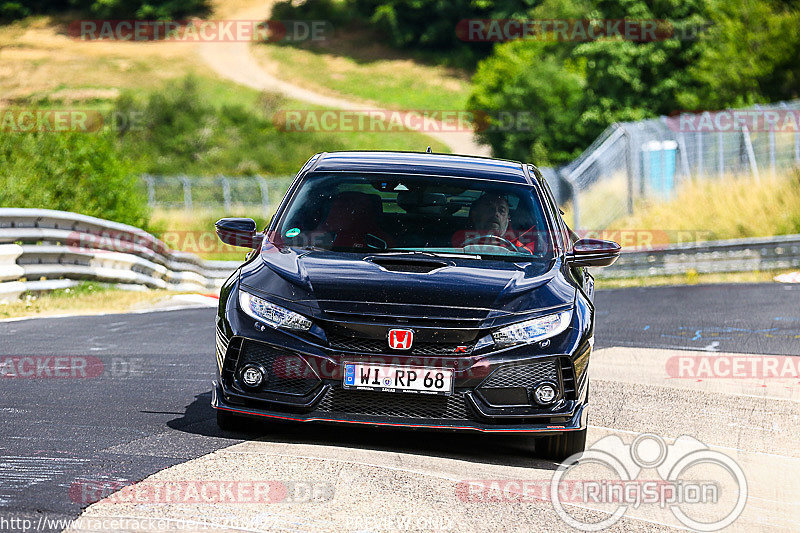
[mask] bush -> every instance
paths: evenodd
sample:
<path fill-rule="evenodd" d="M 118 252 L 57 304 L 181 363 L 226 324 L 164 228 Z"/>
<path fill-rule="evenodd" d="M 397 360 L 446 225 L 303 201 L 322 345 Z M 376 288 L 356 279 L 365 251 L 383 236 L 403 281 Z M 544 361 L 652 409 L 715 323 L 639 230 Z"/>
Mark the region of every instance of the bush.
<path fill-rule="evenodd" d="M 157 174 L 211 175 L 220 173 L 231 176 L 263 173 L 272 174 L 293 174 L 310 155 L 322 149 L 339 149 L 341 145 L 318 133 L 290 133 L 278 131 L 270 118 L 282 104 L 282 99 L 265 93 L 253 106 L 240 104 L 215 105 L 209 91 L 195 77 L 189 77 L 150 94 L 145 101 L 138 100 L 130 94 L 123 95 L 118 101 L 117 110 L 120 117 L 136 117 L 135 126 L 121 133 L 120 139 L 123 152 L 140 154 L 143 158 L 146 172 Z"/>
<path fill-rule="evenodd" d="M 526 161 L 531 160 L 539 164 L 551 164 L 568 162 L 580 153 L 581 148 L 591 143 L 595 132 L 580 128 L 580 118 L 586 107 L 584 94 L 586 83 L 582 76 L 565 68 L 551 57 L 540 58 L 537 48 L 523 42 L 513 42 L 498 48 L 494 55 L 482 62 L 473 80 L 473 93 L 468 104 L 469 108 L 487 112 L 489 116 L 500 116 L 504 113 L 530 113 L 533 117 L 522 127 L 506 131 L 489 123 L 487 129 L 478 132 L 478 137 L 492 147 L 494 156 Z"/>
<path fill-rule="evenodd" d="M 133 18 L 150 20 L 155 19 L 177 19 L 191 15 L 204 15 L 210 13 L 210 6 L 208 0 L 27 0 L 22 3 L 15 1 L 6 1 L 0 0 L 0 23 L 7 22 L 34 14 L 57 13 L 72 10 L 80 12 L 85 15 L 100 18 Z"/>
<path fill-rule="evenodd" d="M 0 2 L 0 23 L 6 23 L 14 20 L 23 18 L 30 15 L 31 13 L 30 9 L 18 2 Z"/>
<path fill-rule="evenodd" d="M 533 1 L 505 0 L 307 0 L 303 2 L 284 0 L 274 5 L 272 17 L 278 19 L 313 19 L 330 21 L 334 27 L 371 28 L 377 40 L 386 41 L 395 48 L 413 51 L 417 56 L 437 63 L 466 68 L 473 68 L 477 61 L 491 53 L 492 43 L 461 41 L 456 32 L 457 24 L 464 19 L 479 18 L 507 17 L 518 11 L 524 14 Z"/>
<path fill-rule="evenodd" d="M 582 19 L 591 11 L 593 17 L 617 20 L 625 18 L 652 20 L 669 20 L 676 32 L 672 38 L 643 42 L 610 38 L 591 41 L 525 40 L 498 44 L 491 55 L 480 63 L 475 77 L 470 105 L 493 115 L 506 111 L 531 111 L 539 120 L 532 132 L 513 132 L 505 136 L 483 135 L 491 145 L 495 156 L 517 158 L 532 154 L 538 164 L 563 164 L 569 162 L 592 142 L 606 127 L 615 122 L 638 120 L 679 110 L 679 100 L 684 93 L 696 91 L 697 82 L 692 79 L 689 70 L 699 53 L 698 42 L 681 38 L 682 30 L 701 24 L 707 0 L 667 0 L 655 3 L 638 0 L 630 0 L 622 4 L 600 0 L 545 0 L 533 13 L 536 19 Z"/>
<path fill-rule="evenodd" d="M 146 228 L 149 216 L 146 196 L 139 183 L 136 163 L 116 152 L 114 136 L 110 132 L 90 133 L 67 133 L 40 132 L 36 133 L 0 133 L 0 207 L 44 208 L 76 212 Z"/>

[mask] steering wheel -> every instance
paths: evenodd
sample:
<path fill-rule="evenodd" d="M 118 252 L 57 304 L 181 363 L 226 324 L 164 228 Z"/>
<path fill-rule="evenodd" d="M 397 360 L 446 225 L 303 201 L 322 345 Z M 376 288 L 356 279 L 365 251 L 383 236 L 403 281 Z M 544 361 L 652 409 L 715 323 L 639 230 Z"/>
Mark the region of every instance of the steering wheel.
<path fill-rule="evenodd" d="M 488 234 L 474 237 L 466 240 L 463 244 L 464 247 L 476 241 L 484 239 L 491 239 L 497 241 L 505 247 L 512 250 L 516 252 L 520 252 L 519 248 L 515 244 L 508 240 L 502 237 L 495 235 Z"/>

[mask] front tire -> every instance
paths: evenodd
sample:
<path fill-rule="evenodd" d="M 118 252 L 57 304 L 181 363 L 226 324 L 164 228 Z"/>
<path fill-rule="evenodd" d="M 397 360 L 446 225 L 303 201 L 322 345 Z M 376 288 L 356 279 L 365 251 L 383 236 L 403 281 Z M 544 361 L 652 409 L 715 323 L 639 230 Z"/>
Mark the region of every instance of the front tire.
<path fill-rule="evenodd" d="M 537 440 L 535 444 L 537 455 L 558 462 L 560 462 L 574 454 L 583 452 L 585 449 L 587 434 L 587 427 L 581 430 L 564 432 L 554 436 L 541 438 Z"/>

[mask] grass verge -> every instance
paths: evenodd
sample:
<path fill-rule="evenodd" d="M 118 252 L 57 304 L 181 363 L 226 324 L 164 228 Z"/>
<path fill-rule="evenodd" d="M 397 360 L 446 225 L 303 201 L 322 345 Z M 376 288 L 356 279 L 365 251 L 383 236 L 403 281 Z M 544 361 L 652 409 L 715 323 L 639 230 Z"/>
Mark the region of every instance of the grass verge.
<path fill-rule="evenodd" d="M 37 295 L 29 293 L 23 294 L 20 299 L 13 301 L 0 301 L 0 319 L 10 318 L 48 316 L 69 313 L 89 315 L 103 313 L 126 312 L 139 309 L 145 309 L 178 293 L 174 291 L 160 290 L 129 291 L 117 289 L 114 285 L 92 282 L 84 282 L 75 287 L 57 290 Z"/>
<path fill-rule="evenodd" d="M 673 199 L 664 202 L 642 203 L 636 206 L 632 215 L 621 218 L 611 224 L 611 229 L 663 230 L 681 232 L 691 231 L 698 232 L 710 239 L 727 239 L 800 233 L 800 170 L 791 170 L 772 178 L 764 176 L 759 182 L 749 177 L 727 176 L 723 178 L 689 182 L 680 187 Z"/>
<path fill-rule="evenodd" d="M 595 286 L 599 289 L 606 289 L 661 286 L 694 285 L 729 283 L 763 283 L 772 282 L 776 276 L 785 273 L 796 271 L 794 270 L 761 271 L 730 273 L 699 274 L 692 272 L 680 275 L 654 276 L 649 277 L 596 279 Z"/>
<path fill-rule="evenodd" d="M 342 36 L 337 35 L 312 47 L 304 48 L 285 45 L 261 44 L 253 46 L 253 53 L 263 67 L 279 77 L 320 93 L 372 103 L 384 108 L 410 110 L 465 110 L 470 91 L 469 73 L 456 69 L 422 63 L 397 54 L 356 32 L 341 32 Z"/>
<path fill-rule="evenodd" d="M 268 215 L 261 212 L 238 208 L 228 212 L 221 210 L 203 210 L 199 211 L 167 210 L 159 209 L 152 212 L 151 219 L 151 225 L 156 229 L 155 234 L 172 249 L 195 254 L 206 260 L 218 260 L 239 261 L 243 262 L 248 249 L 226 245 L 220 241 L 215 232 L 214 223 L 222 217 L 245 217 L 254 219 L 260 230 L 264 229 L 269 223 L 272 213 Z"/>

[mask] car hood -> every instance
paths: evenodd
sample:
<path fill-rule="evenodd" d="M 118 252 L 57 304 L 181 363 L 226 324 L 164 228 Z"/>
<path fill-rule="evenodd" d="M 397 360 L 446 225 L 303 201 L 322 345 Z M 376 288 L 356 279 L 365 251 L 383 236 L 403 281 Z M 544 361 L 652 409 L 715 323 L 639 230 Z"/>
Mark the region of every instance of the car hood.
<path fill-rule="evenodd" d="M 516 262 L 458 257 L 436 257 L 405 254 L 379 255 L 273 248 L 261 253 L 261 261 L 254 260 L 243 267 L 240 282 L 245 287 L 268 298 L 276 298 L 289 307 L 313 315 L 320 312 L 344 310 L 355 311 L 362 310 L 366 314 L 444 316 L 483 319 L 534 313 L 573 304 L 576 289 L 564 279 L 560 272 L 561 260 Z"/>

